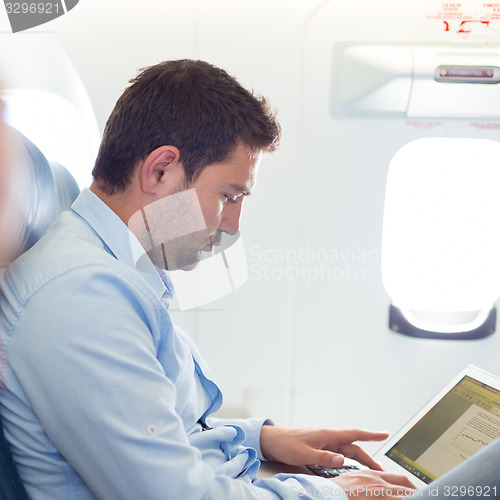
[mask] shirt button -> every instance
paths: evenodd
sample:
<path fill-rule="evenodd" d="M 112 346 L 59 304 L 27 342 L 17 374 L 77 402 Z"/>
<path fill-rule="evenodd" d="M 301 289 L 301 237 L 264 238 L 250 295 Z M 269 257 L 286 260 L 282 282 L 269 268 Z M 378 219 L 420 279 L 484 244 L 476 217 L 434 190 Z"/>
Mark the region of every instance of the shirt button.
<path fill-rule="evenodd" d="M 147 427 L 147 431 L 149 435 L 153 435 L 157 434 L 158 430 L 158 427 L 155 425 L 152 424 Z"/>

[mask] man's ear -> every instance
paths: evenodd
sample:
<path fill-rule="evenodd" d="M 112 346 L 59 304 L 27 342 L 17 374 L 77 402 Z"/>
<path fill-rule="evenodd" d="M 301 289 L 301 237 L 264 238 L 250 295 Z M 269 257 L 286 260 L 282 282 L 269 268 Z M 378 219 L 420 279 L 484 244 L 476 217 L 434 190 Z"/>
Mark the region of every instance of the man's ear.
<path fill-rule="evenodd" d="M 180 161 L 180 151 L 174 146 L 166 145 L 158 148 L 151 152 L 140 166 L 140 176 L 141 188 L 145 193 L 152 194 L 156 194 L 160 188 L 163 189 L 166 184 L 172 184 L 173 187 L 177 186 L 182 179 L 184 174 L 183 167 Z"/>

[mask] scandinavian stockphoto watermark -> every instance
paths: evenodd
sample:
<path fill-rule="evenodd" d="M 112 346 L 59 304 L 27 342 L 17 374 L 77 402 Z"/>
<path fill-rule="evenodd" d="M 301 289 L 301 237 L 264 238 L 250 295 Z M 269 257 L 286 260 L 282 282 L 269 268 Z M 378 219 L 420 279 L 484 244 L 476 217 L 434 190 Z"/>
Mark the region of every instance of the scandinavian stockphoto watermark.
<path fill-rule="evenodd" d="M 5 7 L 13 33 L 22 31 L 44 24 L 65 14 L 72 9 L 78 4 L 79 0 L 40 0 L 36 1 L 24 0 L 18 1 L 4 0 Z"/>
<path fill-rule="evenodd" d="M 159 199 L 132 215 L 128 222 L 131 254 L 138 269 L 146 273 L 156 273 L 156 269 L 168 270 L 168 275 L 174 286 L 180 311 L 195 308 L 220 298 L 241 287 L 248 279 L 259 280 L 290 280 L 309 283 L 321 280 L 343 280 L 360 281 L 366 278 L 370 270 L 377 268 L 380 259 L 378 250 L 361 248 L 352 243 L 350 247 L 340 249 L 322 248 L 309 244 L 297 249 L 272 249 L 254 245 L 246 251 L 240 234 L 227 235 L 218 229 L 207 227 L 198 197 L 195 189 L 187 189 Z"/>
<path fill-rule="evenodd" d="M 259 246 L 252 246 L 249 251 L 249 278 L 256 280 L 279 280 L 302 281 L 308 284 L 322 280 L 339 280 L 360 281 L 365 279 L 370 265 L 379 263 L 380 259 L 379 251 L 374 249 L 364 249 L 352 244 L 350 248 L 337 249 L 329 248 L 321 248 L 308 244 L 298 249 L 272 249 Z"/>

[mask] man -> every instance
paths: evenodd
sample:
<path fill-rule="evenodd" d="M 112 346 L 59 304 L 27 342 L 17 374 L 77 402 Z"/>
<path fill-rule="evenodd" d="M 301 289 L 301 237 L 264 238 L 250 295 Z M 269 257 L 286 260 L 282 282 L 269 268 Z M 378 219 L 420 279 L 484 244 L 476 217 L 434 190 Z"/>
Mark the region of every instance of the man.
<path fill-rule="evenodd" d="M 323 498 L 345 497 L 340 486 L 331 480 L 304 475 L 255 480 L 260 457 L 291 464 L 341 465 L 346 454 L 375 469 L 379 466 L 353 441 L 385 439 L 386 434 L 359 430 L 300 431 L 278 428 L 261 419 L 206 421 L 220 406 L 223 398 L 211 372 L 189 338 L 170 321 L 168 310 L 172 287 L 163 269 L 193 269 L 203 252 L 220 243 L 222 233 L 237 233 L 243 199 L 254 187 L 262 152 L 276 149 L 280 129 L 264 100 L 254 97 L 222 70 L 201 61 L 168 61 L 144 70 L 120 98 L 108 121 L 93 173 L 95 180 L 31 251 L 23 255 L 6 273 L 0 297 L 0 328 L 5 334 L 6 363 L 0 400 L 3 423 L 20 473 L 32 499 L 210 499 L 293 498 L 321 490 Z M 391 498 L 411 493 L 411 484 L 402 476 L 370 471 L 339 482 Z"/>
<path fill-rule="evenodd" d="M 16 240 L 7 221 L 9 216 L 12 221 L 12 208 L 10 192 L 11 185 L 9 164 L 13 156 L 12 147 L 8 135 L 8 130 L 3 118 L 4 104 L 0 99 L 0 275 L 2 274 L 3 268 L 10 260 L 13 254 L 13 242 Z M 3 430 L 0 425 L 0 498 L 16 498 L 16 500 L 23 500 L 27 499 L 26 493 L 12 459 L 9 447 L 4 435 Z"/>
<path fill-rule="evenodd" d="M 7 207 L 5 202 L 7 194 L 7 173 L 6 169 L 7 155 L 7 147 L 6 126 L 3 119 L 4 107 L 4 103 L 0 99 L 0 265 L 8 259 L 8 253 L 4 242 L 9 236 L 2 213 L 3 215 Z"/>
<path fill-rule="evenodd" d="M 18 137 L 10 127 L 3 121 L 4 103 L 0 99 L 0 270 L 4 268 L 9 262 L 15 258 L 22 243 L 23 223 L 22 213 L 24 208 L 22 204 L 24 200 L 14 190 L 23 176 L 23 170 L 26 160 L 25 153 Z"/>

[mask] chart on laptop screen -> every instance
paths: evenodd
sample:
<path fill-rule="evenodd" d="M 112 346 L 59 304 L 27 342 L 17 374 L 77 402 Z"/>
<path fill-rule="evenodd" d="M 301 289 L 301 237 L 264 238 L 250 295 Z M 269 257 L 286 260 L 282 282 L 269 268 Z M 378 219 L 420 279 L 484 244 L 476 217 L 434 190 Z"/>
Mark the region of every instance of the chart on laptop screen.
<path fill-rule="evenodd" d="M 386 456 L 396 462 L 424 482 L 429 483 L 447 472 L 491 442 L 500 437 L 500 391 L 469 376 L 465 376 L 400 440 L 392 448 L 386 452 Z"/>

